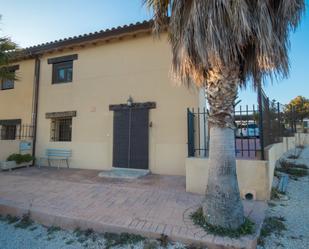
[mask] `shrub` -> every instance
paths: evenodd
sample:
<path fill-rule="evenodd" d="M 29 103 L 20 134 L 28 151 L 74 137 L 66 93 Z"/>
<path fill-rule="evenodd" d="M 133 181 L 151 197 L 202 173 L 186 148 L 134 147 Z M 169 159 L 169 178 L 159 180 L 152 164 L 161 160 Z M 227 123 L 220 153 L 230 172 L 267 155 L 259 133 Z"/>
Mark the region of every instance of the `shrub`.
<path fill-rule="evenodd" d="M 282 172 L 288 174 L 292 176 L 299 177 L 303 177 L 308 175 L 308 173 L 306 169 L 301 168 L 297 169 L 299 168 L 278 168 L 280 169 L 276 169 L 280 172 Z"/>
<path fill-rule="evenodd" d="M 279 200 L 280 198 L 280 194 L 284 194 L 280 192 L 279 193 L 278 189 L 273 187 L 271 190 L 271 200 Z"/>
<path fill-rule="evenodd" d="M 7 161 L 14 161 L 18 164 L 20 164 L 26 162 L 32 162 L 30 161 L 34 160 L 34 156 L 33 158 L 30 154 L 14 154 L 10 155 L 7 159 Z"/>
<path fill-rule="evenodd" d="M 25 229 L 33 225 L 34 222 L 31 220 L 30 215 L 29 213 L 25 214 L 24 214 L 20 220 L 19 221 L 19 222 L 14 225 L 17 228 Z"/>
<path fill-rule="evenodd" d="M 244 235 L 253 234 L 255 230 L 255 228 L 254 230 L 255 225 L 252 221 L 247 218 L 245 218 L 245 220 L 243 224 L 237 229 L 231 229 L 215 226 L 208 223 L 206 218 L 203 212 L 203 210 L 201 207 L 194 212 L 190 215 L 190 216 L 194 224 L 199 226 L 203 228 L 206 232 L 216 235 L 223 236 L 227 236 L 233 238 L 237 238 Z"/>
<path fill-rule="evenodd" d="M 307 169 L 308 167 L 304 164 L 299 164 L 295 162 L 288 160 L 282 159 L 279 161 L 281 168 L 285 169 L 292 168 L 300 168 Z"/>
<path fill-rule="evenodd" d="M 139 235 L 124 233 L 119 234 L 109 233 L 105 233 L 104 236 L 105 240 L 106 240 L 105 244 L 105 248 L 107 249 L 115 247 L 123 247 L 126 245 L 131 245 L 131 246 L 145 240 L 145 238 Z"/>

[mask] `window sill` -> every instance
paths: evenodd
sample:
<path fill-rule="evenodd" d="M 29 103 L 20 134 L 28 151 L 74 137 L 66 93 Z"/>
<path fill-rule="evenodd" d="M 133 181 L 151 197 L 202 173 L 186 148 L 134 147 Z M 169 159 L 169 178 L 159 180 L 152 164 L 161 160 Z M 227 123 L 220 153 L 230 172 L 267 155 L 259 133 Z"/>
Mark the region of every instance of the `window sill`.
<path fill-rule="evenodd" d="M 72 143 L 72 141 L 50 141 L 50 143 Z"/>
<path fill-rule="evenodd" d="M 12 90 L 16 88 L 13 88 L 15 87 L 11 88 L 0 89 L 2 91 Z"/>
<path fill-rule="evenodd" d="M 66 82 L 52 82 L 52 85 L 56 85 L 69 84 L 74 83 L 72 81 L 68 81 Z"/>

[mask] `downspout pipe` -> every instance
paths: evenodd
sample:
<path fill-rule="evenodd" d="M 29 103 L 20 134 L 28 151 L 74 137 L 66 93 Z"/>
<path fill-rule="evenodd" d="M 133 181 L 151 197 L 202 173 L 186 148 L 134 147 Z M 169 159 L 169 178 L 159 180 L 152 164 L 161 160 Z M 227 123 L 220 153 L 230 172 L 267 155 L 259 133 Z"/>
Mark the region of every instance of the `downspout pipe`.
<path fill-rule="evenodd" d="M 33 139 L 32 154 L 35 159 L 36 154 L 36 150 L 37 132 L 37 126 L 38 120 L 37 122 L 38 112 L 38 106 L 39 94 L 40 76 L 40 66 L 41 62 L 39 57 L 38 54 L 35 58 L 35 63 L 34 82 L 34 97 L 33 116 Z M 33 163 L 33 167 L 35 163 L 35 161 L 34 160 Z"/>

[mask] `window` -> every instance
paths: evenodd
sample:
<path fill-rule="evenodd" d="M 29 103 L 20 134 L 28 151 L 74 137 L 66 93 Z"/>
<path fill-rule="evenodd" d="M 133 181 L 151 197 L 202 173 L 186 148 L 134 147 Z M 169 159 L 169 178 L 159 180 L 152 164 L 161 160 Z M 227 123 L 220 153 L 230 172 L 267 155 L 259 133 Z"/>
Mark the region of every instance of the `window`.
<path fill-rule="evenodd" d="M 15 89 L 14 88 L 14 81 L 12 80 L 3 80 L 1 86 L 1 90 Z"/>
<path fill-rule="evenodd" d="M 72 82 L 73 80 L 73 61 L 78 59 L 78 55 L 76 54 L 65 56 L 53 58 L 48 59 L 48 64 L 52 64 L 52 83 L 55 84 L 65 83 Z"/>
<path fill-rule="evenodd" d="M 72 117 L 68 117 L 70 118 L 55 118 L 51 119 L 51 141 L 58 142 L 70 142 L 72 138 Z"/>
<path fill-rule="evenodd" d="M 16 138 L 16 125 L 1 125 L 1 131 L 0 129 L 1 135 L 1 140 L 15 140 Z"/>
<path fill-rule="evenodd" d="M 61 62 L 53 64 L 53 76 L 52 83 L 54 84 L 63 83 L 72 82 L 73 66 L 73 61 L 67 61 L 65 62 Z"/>

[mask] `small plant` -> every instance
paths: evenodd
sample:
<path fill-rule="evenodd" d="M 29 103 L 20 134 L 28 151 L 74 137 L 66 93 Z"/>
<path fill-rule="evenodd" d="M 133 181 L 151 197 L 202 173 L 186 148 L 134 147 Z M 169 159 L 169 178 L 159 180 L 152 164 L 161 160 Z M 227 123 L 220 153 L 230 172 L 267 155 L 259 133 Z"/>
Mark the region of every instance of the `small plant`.
<path fill-rule="evenodd" d="M 289 159 L 297 159 L 299 158 L 302 151 L 304 147 L 303 148 L 300 144 L 299 146 L 295 146 L 297 147 L 293 150 L 293 152 L 287 156 Z"/>
<path fill-rule="evenodd" d="M 280 198 L 280 194 L 283 194 L 279 191 L 278 190 L 278 189 L 273 187 L 271 191 L 271 200 L 279 200 Z"/>
<path fill-rule="evenodd" d="M 7 215 L 5 219 L 7 222 L 7 224 L 11 224 L 16 223 L 19 219 L 19 218 L 15 216 Z"/>
<path fill-rule="evenodd" d="M 82 230 L 78 227 L 74 230 L 73 234 L 74 233 L 76 237 L 79 237 L 83 235 L 83 234 Z"/>
<path fill-rule="evenodd" d="M 290 175 L 296 177 L 303 177 L 308 175 L 308 171 L 306 169 L 298 168 L 278 168 L 277 170 L 280 172 L 282 172 Z"/>
<path fill-rule="evenodd" d="M 82 244 L 83 243 L 88 240 L 87 239 L 87 238 L 83 236 L 82 236 L 78 238 L 77 241 Z"/>
<path fill-rule="evenodd" d="M 65 241 L 66 245 L 70 245 L 74 243 L 74 240 L 73 239 L 69 239 L 71 240 L 67 240 L 66 243 Z"/>
<path fill-rule="evenodd" d="M 79 228 L 76 228 L 73 233 L 74 233 L 77 238 L 77 240 L 79 243 L 83 243 L 87 241 L 88 239 L 92 239 L 93 242 L 95 242 L 97 238 L 97 237 L 93 229 L 90 228 L 84 231 Z"/>
<path fill-rule="evenodd" d="M 55 233 L 56 232 L 57 232 L 61 231 L 61 228 L 57 226 L 50 226 L 52 227 L 48 227 L 47 232 L 48 235 L 51 235 Z"/>
<path fill-rule="evenodd" d="M 268 202 L 268 206 L 271 207 L 276 207 L 277 205 L 276 204 L 272 202 Z"/>
<path fill-rule="evenodd" d="M 97 238 L 97 237 L 93 229 L 90 228 L 84 231 L 84 236 L 88 238 L 88 239 L 92 239 L 93 242 L 95 242 Z"/>
<path fill-rule="evenodd" d="M 33 220 L 31 220 L 30 215 L 29 213 L 25 214 L 24 214 L 20 220 L 19 221 L 19 222 L 14 225 L 17 228 L 25 229 L 33 225 L 34 221 L 33 223 Z"/>
<path fill-rule="evenodd" d="M 280 167 L 283 169 L 297 168 L 308 169 L 308 166 L 304 164 L 298 164 L 294 162 L 284 159 L 282 159 L 278 162 L 280 163 Z"/>
<path fill-rule="evenodd" d="M 293 154 L 290 155 L 289 154 L 287 158 L 290 159 L 298 159 L 299 157 L 299 155 Z"/>
<path fill-rule="evenodd" d="M 155 249 L 159 248 L 159 246 L 158 242 L 151 240 L 147 240 L 144 242 L 143 249 Z"/>
<path fill-rule="evenodd" d="M 33 158 L 30 154 L 14 154 L 10 155 L 7 159 L 7 161 L 14 161 L 18 164 L 32 162 L 30 161 L 34 160 L 34 156 Z"/>
<path fill-rule="evenodd" d="M 145 238 L 139 235 L 124 233 L 118 234 L 110 233 L 106 233 L 105 232 L 104 237 L 106 241 L 105 244 L 105 248 L 107 249 L 118 246 L 119 247 L 126 245 L 133 245 L 140 242 L 145 240 Z"/>
<path fill-rule="evenodd" d="M 30 231 L 34 231 L 39 227 L 36 226 L 34 226 L 29 229 Z"/>
<path fill-rule="evenodd" d="M 191 218 L 194 224 L 199 226 L 203 228 L 206 232 L 213 234 L 222 236 L 226 236 L 234 238 L 237 238 L 243 235 L 253 234 L 254 230 L 254 223 L 246 217 L 244 223 L 237 229 L 229 229 L 212 225 L 208 223 L 206 218 L 203 212 L 203 210 L 200 206 L 200 208 L 190 215 Z"/>
<path fill-rule="evenodd" d="M 158 239 L 160 243 L 161 247 L 167 247 L 168 245 L 168 236 L 163 234 L 162 233 L 159 239 Z"/>
<path fill-rule="evenodd" d="M 259 241 L 258 241 L 260 245 L 264 245 L 264 239 L 274 233 L 277 235 L 281 235 L 283 230 L 284 232 L 286 229 L 286 227 L 284 223 L 285 219 L 284 217 L 269 217 L 265 219 L 262 227 L 260 236 Z"/>
<path fill-rule="evenodd" d="M 86 230 L 85 229 L 84 234 L 87 238 L 88 237 L 94 234 L 94 230 L 90 228 Z"/>

